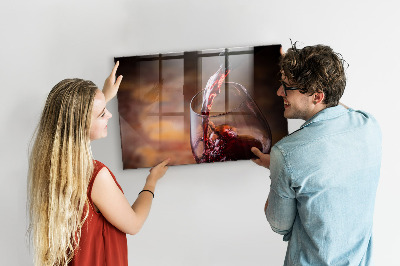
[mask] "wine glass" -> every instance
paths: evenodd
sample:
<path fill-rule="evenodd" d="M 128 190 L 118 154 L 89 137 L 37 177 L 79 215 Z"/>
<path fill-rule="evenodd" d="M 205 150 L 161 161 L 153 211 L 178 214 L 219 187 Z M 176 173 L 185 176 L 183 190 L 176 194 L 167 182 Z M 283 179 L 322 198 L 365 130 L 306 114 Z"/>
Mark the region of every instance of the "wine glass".
<path fill-rule="evenodd" d="M 215 99 L 208 103 L 210 108 L 206 110 L 203 104 L 207 104 L 206 93 L 207 88 L 196 94 L 192 99 L 190 105 L 190 134 L 192 153 L 197 163 L 212 162 L 232 161 L 248 159 L 257 157 L 251 151 L 251 147 L 256 147 L 264 153 L 269 153 L 271 148 L 272 135 L 267 121 L 254 101 L 247 91 L 245 87 L 238 83 L 232 82 L 225 82 L 227 89 L 224 94 L 214 95 Z"/>

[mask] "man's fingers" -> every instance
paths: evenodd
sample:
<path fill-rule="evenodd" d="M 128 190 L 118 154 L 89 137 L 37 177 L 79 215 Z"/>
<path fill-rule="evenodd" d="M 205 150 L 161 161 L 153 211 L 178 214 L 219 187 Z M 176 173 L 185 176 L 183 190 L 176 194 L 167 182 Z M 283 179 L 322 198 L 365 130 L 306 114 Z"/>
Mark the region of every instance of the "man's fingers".
<path fill-rule="evenodd" d="M 259 159 L 251 159 L 252 161 L 258 165 L 263 166 L 261 164 L 261 160 Z"/>
<path fill-rule="evenodd" d="M 254 147 L 252 147 L 251 150 L 256 156 L 261 157 L 263 154 L 258 148 Z"/>

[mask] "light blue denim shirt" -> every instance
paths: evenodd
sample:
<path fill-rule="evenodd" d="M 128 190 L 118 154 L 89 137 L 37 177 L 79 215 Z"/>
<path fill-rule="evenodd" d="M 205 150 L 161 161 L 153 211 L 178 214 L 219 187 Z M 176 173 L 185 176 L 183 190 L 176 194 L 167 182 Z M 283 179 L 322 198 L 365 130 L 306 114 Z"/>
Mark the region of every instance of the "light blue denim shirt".
<path fill-rule="evenodd" d="M 372 233 L 373 216 L 375 197 L 380 172 L 381 154 L 381 133 L 378 123 L 371 115 L 364 112 L 347 109 L 340 105 L 335 107 L 324 109 L 303 124 L 300 129 L 287 136 L 273 146 L 271 153 L 270 171 L 271 183 L 269 198 L 269 203 L 266 213 L 267 219 L 274 231 L 284 236 L 283 241 L 289 241 L 284 265 L 371 265 Z"/>

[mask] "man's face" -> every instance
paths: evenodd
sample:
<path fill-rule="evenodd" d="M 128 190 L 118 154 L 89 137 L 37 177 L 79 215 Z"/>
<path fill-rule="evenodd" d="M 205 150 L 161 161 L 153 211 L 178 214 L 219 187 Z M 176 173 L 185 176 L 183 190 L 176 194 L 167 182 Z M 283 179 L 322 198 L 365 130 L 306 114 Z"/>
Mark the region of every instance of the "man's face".
<path fill-rule="evenodd" d="M 290 119 L 300 119 L 307 120 L 312 117 L 314 105 L 312 101 L 312 97 L 308 93 L 304 94 L 297 90 L 286 90 L 287 95 L 286 96 L 282 84 L 277 91 L 277 95 L 282 97 L 283 99 L 285 111 L 284 112 L 284 117 Z M 286 86 L 291 87 L 296 87 L 296 85 L 290 83 L 284 73 L 281 73 L 281 80 Z"/>

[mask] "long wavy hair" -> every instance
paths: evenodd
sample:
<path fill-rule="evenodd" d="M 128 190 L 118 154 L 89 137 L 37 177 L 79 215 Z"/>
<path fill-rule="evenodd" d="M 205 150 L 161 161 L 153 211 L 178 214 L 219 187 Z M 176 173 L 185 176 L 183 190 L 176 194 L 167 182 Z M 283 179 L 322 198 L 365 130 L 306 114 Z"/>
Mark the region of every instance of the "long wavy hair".
<path fill-rule="evenodd" d="M 81 228 L 87 217 L 88 213 L 87 187 L 93 171 L 93 162 L 90 145 L 90 129 L 92 108 L 97 88 L 93 82 L 79 79 L 65 79 L 54 86 L 47 98 L 42 115 L 34 136 L 35 140 L 30 153 L 28 179 L 28 206 L 30 222 L 28 232 L 32 240 L 34 248 L 34 259 L 35 265 L 67 265 L 72 258 L 80 240 Z"/>

